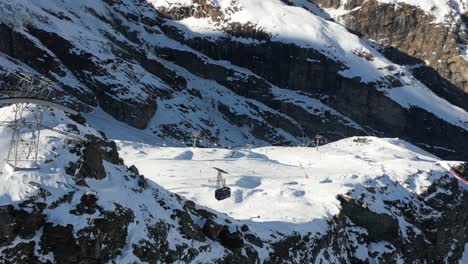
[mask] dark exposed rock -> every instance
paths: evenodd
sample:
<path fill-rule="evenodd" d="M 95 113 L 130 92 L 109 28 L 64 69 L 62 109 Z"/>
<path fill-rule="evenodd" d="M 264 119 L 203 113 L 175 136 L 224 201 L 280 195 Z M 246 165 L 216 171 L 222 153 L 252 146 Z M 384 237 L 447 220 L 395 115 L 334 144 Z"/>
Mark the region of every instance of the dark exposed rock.
<path fill-rule="evenodd" d="M 232 249 L 224 258 L 220 259 L 215 262 L 217 264 L 256 264 L 261 262 L 257 252 L 249 246 L 248 246 L 243 249 L 244 250 L 236 249 Z M 245 250 L 245 253 L 241 252 Z"/>
<path fill-rule="evenodd" d="M 423 83 L 429 88 L 436 94 L 443 98 L 444 98 L 453 104 L 462 108 L 468 111 L 468 94 L 461 91 L 455 86 L 440 75 L 437 71 L 430 67 L 426 66 L 420 66 L 418 67 L 414 67 L 411 71 L 414 76 Z"/>
<path fill-rule="evenodd" d="M 249 231 L 249 227 L 245 224 L 244 223 L 241 227 L 241 231 L 244 232 L 248 232 Z"/>
<path fill-rule="evenodd" d="M 337 197 L 340 200 L 342 208 L 342 213 L 352 220 L 351 221 L 357 225 L 365 228 L 368 232 L 369 240 L 377 242 L 383 240 L 388 241 L 391 243 L 395 244 L 399 243 L 400 238 L 399 229 L 400 231 L 398 220 L 397 220 L 390 216 L 385 214 L 378 214 L 369 210 L 365 204 L 360 203 L 358 201 L 346 196 L 341 195 Z"/>
<path fill-rule="evenodd" d="M 128 168 L 129 170 L 130 171 L 134 173 L 136 175 L 140 175 L 138 168 L 134 165 L 133 165 Z"/>
<path fill-rule="evenodd" d="M 403 3 L 384 3 L 374 0 L 364 1 L 358 0 L 356 1 L 348 1 L 344 8 L 351 11 L 341 18 L 347 27 L 368 37 L 384 45 L 391 45 L 412 56 L 429 62 L 431 66 L 442 76 L 448 80 L 464 92 L 468 92 L 468 77 L 466 70 L 468 66 L 468 62 L 461 57 L 457 43 L 463 43 L 468 41 L 461 28 L 462 21 L 454 21 L 455 27 L 447 27 L 443 25 L 435 26 L 433 22 L 435 18 L 431 15 L 427 14 L 422 10 L 413 6 Z M 309 0 L 322 7 L 327 8 L 340 8 L 340 1 L 321 0 Z"/>
<path fill-rule="evenodd" d="M 200 241 L 204 241 L 207 239 L 206 238 L 202 230 L 199 226 L 194 223 L 191 217 L 187 212 L 180 210 L 175 210 L 173 216 L 178 218 L 179 219 L 180 229 L 179 227 L 180 232 L 188 238 Z"/>
<path fill-rule="evenodd" d="M 48 264 L 52 262 L 48 261 L 40 261 L 38 257 L 35 254 L 35 245 L 36 247 L 34 240 L 29 242 L 23 242 L 19 243 L 13 247 L 3 250 L 0 256 L 0 262 L 7 264 L 11 263 L 12 264 Z"/>
<path fill-rule="evenodd" d="M 203 230 L 203 233 L 209 238 L 213 240 L 217 240 L 220 233 L 223 229 L 223 225 L 218 224 L 215 222 L 209 219 L 205 222 L 205 223 L 202 230 Z"/>
<path fill-rule="evenodd" d="M 103 163 L 104 160 L 115 164 L 123 164 L 123 160 L 119 157 L 115 143 L 112 141 L 105 141 L 94 136 L 89 136 L 89 140 L 85 144 L 82 149 L 76 149 L 80 156 L 80 159 L 76 162 L 71 164 L 67 169 L 67 173 L 75 177 L 75 180 L 82 185 L 86 185 L 84 179 L 89 178 L 98 179 L 102 179 L 106 177 L 106 172 Z"/>
<path fill-rule="evenodd" d="M 104 110 L 118 119 L 138 128 L 144 128 L 156 110 L 156 104 L 154 96 L 144 103 L 132 100 L 116 100 L 115 94 L 111 91 L 116 87 L 100 81 L 97 77 L 107 75 L 112 75 L 102 66 L 109 65 L 113 65 L 126 64 L 122 61 L 117 60 L 113 61 L 101 61 L 90 53 L 86 51 L 78 51 L 74 50 L 74 45 L 67 40 L 56 34 L 51 32 L 47 32 L 36 28 L 31 28 L 28 30 L 53 52 L 63 64 L 73 72 L 78 79 L 94 91 L 97 101 Z M 89 75 L 89 71 L 95 73 L 93 76 Z M 96 104 L 96 99 L 93 104 Z"/>
<path fill-rule="evenodd" d="M 43 233 L 40 243 L 43 254 L 47 254 L 50 252 L 52 252 L 57 263 L 78 263 L 80 257 L 79 254 L 80 254 L 79 247 L 76 242 L 73 235 L 73 226 L 70 225 L 66 226 L 52 225 L 54 224 L 47 223 L 44 227 Z"/>
<path fill-rule="evenodd" d="M 245 234 L 244 237 L 248 242 L 258 247 L 263 248 L 264 245 L 262 240 L 256 236 L 252 234 L 248 233 L 250 234 Z"/>
<path fill-rule="evenodd" d="M 4 246 L 7 245 L 12 242 L 17 235 L 17 233 L 14 228 L 14 210 L 13 206 L 9 205 L 11 206 L 4 206 L 0 207 L 0 246 Z"/>
<path fill-rule="evenodd" d="M 460 163 L 455 165 L 454 164 L 453 168 L 461 177 L 467 180 L 468 180 L 468 163 Z"/>
<path fill-rule="evenodd" d="M 128 232 L 128 225 L 135 220 L 133 213 L 130 209 L 124 208 L 116 204 L 116 210 L 112 212 L 105 212 L 102 218 L 97 218 L 92 221 L 90 226 L 83 229 L 77 232 L 79 244 L 82 256 L 86 256 L 89 258 L 101 261 L 106 262 L 114 258 L 121 253 L 121 251 L 126 244 Z"/>
<path fill-rule="evenodd" d="M 21 209 L 15 209 L 12 205 L 8 205 L 0 207 L 0 246 L 5 246 L 11 243 L 17 236 L 23 239 L 29 239 L 33 238 L 37 230 L 39 230 L 45 221 L 45 216 L 40 212 L 42 211 L 35 206 L 31 212 Z"/>
<path fill-rule="evenodd" d="M 213 20 L 218 21 L 222 19 L 223 15 L 218 5 L 215 5 L 213 2 L 205 0 L 194 0 L 194 5 L 190 6 L 173 6 L 169 8 L 162 7 L 158 8 L 158 12 L 161 17 L 167 18 L 175 20 L 181 20 L 185 18 L 191 17 L 202 18 L 207 17 L 211 17 Z"/>
<path fill-rule="evenodd" d="M 189 245 L 182 246 L 178 246 L 176 250 L 171 249 L 169 246 L 169 241 L 167 240 L 169 229 L 170 227 L 165 223 L 161 221 L 154 226 L 148 228 L 149 233 L 150 241 L 140 241 L 138 245 L 133 245 L 133 253 L 142 261 L 150 263 L 174 263 L 178 261 L 190 262 L 199 252 L 193 248 L 189 248 Z"/>
<path fill-rule="evenodd" d="M 193 53 L 175 49 L 157 47 L 156 51 L 159 56 L 163 58 L 187 69 L 192 73 L 203 78 L 214 80 L 220 84 L 225 86 L 241 96 L 258 100 L 263 102 L 271 100 L 271 86 L 264 80 L 260 78 L 226 68 L 216 64 L 208 63 L 207 61 Z"/>
<path fill-rule="evenodd" d="M 76 209 L 70 211 L 71 214 L 79 215 L 88 214 L 93 214 L 97 211 L 95 210 L 98 209 L 102 212 L 102 208 L 98 207 L 97 203 L 98 199 L 95 194 L 90 193 L 86 193 L 81 196 L 80 203 L 76 204 Z"/>
<path fill-rule="evenodd" d="M 244 242 L 242 234 L 238 231 L 232 232 L 231 233 L 228 226 L 224 226 L 220 233 L 218 237 L 219 242 L 225 247 L 232 249 L 236 249 L 244 247 Z"/>
<path fill-rule="evenodd" d="M 52 253 L 57 263 L 103 263 L 115 258 L 119 254 L 126 243 L 127 237 L 127 228 L 130 222 L 132 222 L 134 217 L 132 211 L 116 205 L 116 210 L 112 212 L 105 212 L 102 217 L 94 219 L 89 226 L 78 231 L 75 239 L 73 225 L 63 226 L 46 223 L 44 227 L 40 243 L 43 254 Z"/>
<path fill-rule="evenodd" d="M 215 221 L 217 217 L 217 215 L 207 210 L 199 208 L 196 205 L 193 201 L 187 200 L 189 201 L 185 201 L 184 205 L 184 209 L 188 210 L 189 211 L 193 214 L 202 218 L 209 220 Z"/>
<path fill-rule="evenodd" d="M 148 180 L 142 175 L 138 175 L 136 176 L 137 178 L 137 185 L 142 189 L 147 189 L 148 187 Z"/>
<path fill-rule="evenodd" d="M 311 263 L 315 262 L 317 254 L 320 249 L 316 246 L 311 245 L 310 235 L 305 235 L 303 236 L 297 233 L 295 233 L 285 238 L 271 244 L 272 253 L 270 254 L 268 259 L 264 262 L 267 264 L 279 263 L 292 262 L 298 261 L 298 263 Z M 323 248 L 327 245 L 319 245 Z"/>
<path fill-rule="evenodd" d="M 81 198 L 81 202 L 86 206 L 88 207 L 95 208 L 97 207 L 97 203 L 98 199 L 95 194 L 87 193 L 85 193 Z"/>
<path fill-rule="evenodd" d="M 66 203 L 70 204 L 76 191 L 72 191 L 68 193 L 67 193 L 57 200 L 51 203 L 52 204 L 48 207 L 51 209 L 54 209 L 61 205 L 61 204 Z"/>

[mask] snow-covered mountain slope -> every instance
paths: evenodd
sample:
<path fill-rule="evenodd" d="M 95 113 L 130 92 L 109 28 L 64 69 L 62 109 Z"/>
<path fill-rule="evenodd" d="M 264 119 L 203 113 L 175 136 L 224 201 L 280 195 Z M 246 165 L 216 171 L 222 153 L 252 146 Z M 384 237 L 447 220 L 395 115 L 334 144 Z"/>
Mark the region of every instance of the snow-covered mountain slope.
<path fill-rule="evenodd" d="M 1 1 L 0 49 L 2 84 L 2 90 L 12 89 L 18 81 L 13 72 L 23 71 L 46 76 L 58 83 L 55 99 L 91 113 L 86 116 L 92 126 L 107 126 L 109 136 L 122 126 L 104 114 L 102 110 L 121 121 L 143 130 L 139 137 L 141 142 L 151 137 L 150 143 L 166 141 L 178 145 L 189 144 L 193 132 L 201 132 L 204 146 L 241 146 L 252 143 L 256 145 L 291 145 L 306 144 L 320 133 L 331 141 L 358 135 L 373 135 L 403 138 L 446 158 L 463 159 L 467 158 L 468 115 L 463 105 L 451 100 L 459 97 L 447 92 L 434 94 L 427 86 L 413 76 L 410 70 L 386 59 L 372 43 L 353 34 L 337 23 L 331 22 L 302 8 L 277 1 L 155 1 L 145 2 L 129 0 L 109 1 Z"/>
<path fill-rule="evenodd" d="M 45 124 L 54 130 L 44 129 L 42 133 L 39 170 L 13 171 L 2 159 L 0 183 L 1 261 L 5 263 L 179 263 L 345 263 L 367 262 L 456 263 L 462 258 L 467 238 L 467 213 L 468 195 L 466 189 L 439 164 L 443 161 L 404 141 L 396 139 L 350 138 L 317 148 L 270 147 L 253 149 L 235 149 L 159 148 L 133 142 L 110 142 L 88 125 L 74 121 L 59 111 L 50 111 L 45 117 Z M 228 200 L 214 202 L 213 184 L 207 181 L 214 176 L 213 165 L 230 171 L 227 181 L 235 194 Z M 10 133 L 9 127 L 1 127 L 0 142 L 3 151 Z M 4 117 L 12 115 L 11 108 L 2 108 Z M 134 162 L 148 178 L 141 175 L 136 167 L 127 167 Z M 196 204 L 172 192 L 196 200 Z"/>
<path fill-rule="evenodd" d="M 397 49 L 390 49 L 359 35 L 332 21 L 330 9 L 320 9 L 310 1 L 290 0 L 105 0 L 63 1 L 0 0 L 0 97 L 25 96 L 21 74 L 48 78 L 53 84 L 46 98 L 82 112 L 77 117 L 52 109 L 46 111 L 41 137 L 38 170 L 13 170 L 5 163 L 11 130 L 4 122 L 13 119 L 12 106 L 0 106 L 0 263 L 7 263 L 317 263 L 457 263 L 466 259 L 468 236 L 468 195 L 466 186 L 447 170 L 455 162 L 442 159 L 468 159 L 468 115 L 465 97 L 445 79 L 420 68 L 422 62 Z M 228 171 L 227 182 L 233 192 L 233 197 L 219 202 L 214 199 L 214 166 Z M 450 45 L 450 37 L 436 42 L 415 38 L 414 47 L 426 42 L 447 50 L 450 59 L 463 38 L 461 23 L 452 23 L 458 39 Z M 396 6 L 370 0 L 345 2 L 358 11 L 373 3 L 387 10 Z M 464 83 L 457 75 L 465 69 L 454 61 L 447 74 Z M 318 148 L 309 148 L 318 134 L 332 142 Z M 338 8 L 346 1 L 328 1 Z M 426 28 L 432 37 L 437 35 L 431 26 Z M 204 149 L 188 147 L 194 143 Z"/>

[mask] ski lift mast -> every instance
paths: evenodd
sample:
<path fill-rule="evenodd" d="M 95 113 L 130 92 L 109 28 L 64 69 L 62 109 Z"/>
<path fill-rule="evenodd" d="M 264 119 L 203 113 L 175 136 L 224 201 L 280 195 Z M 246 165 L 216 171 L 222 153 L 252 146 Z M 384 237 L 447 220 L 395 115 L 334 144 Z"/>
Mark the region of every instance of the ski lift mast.
<path fill-rule="evenodd" d="M 15 74 L 19 79 L 18 83 L 10 97 L 0 98 L 0 104 L 13 104 L 14 119 L 9 125 L 12 131 L 6 162 L 16 170 L 25 170 L 38 169 L 38 157 L 40 137 L 40 133 L 43 126 L 43 114 L 47 107 L 56 108 L 75 115 L 79 112 L 51 101 L 50 96 L 53 86 L 52 82 L 42 77 L 35 77 L 21 72 Z"/>
<path fill-rule="evenodd" d="M 226 182 L 223 176 L 223 174 L 227 174 L 229 173 L 219 168 L 214 167 L 214 169 L 218 171 L 216 182 L 215 198 L 219 201 L 222 200 L 229 198 L 231 195 L 231 190 L 230 188 L 226 186 Z"/>

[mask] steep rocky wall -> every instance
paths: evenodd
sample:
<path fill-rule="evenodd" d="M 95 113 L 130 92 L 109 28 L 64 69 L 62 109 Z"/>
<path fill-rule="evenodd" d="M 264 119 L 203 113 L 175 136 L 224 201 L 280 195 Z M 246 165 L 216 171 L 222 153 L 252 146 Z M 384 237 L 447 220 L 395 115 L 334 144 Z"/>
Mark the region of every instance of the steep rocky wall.
<path fill-rule="evenodd" d="M 255 44 L 247 44 L 227 39 L 213 41 L 203 38 L 187 39 L 174 28 L 162 24 L 161 29 L 169 36 L 184 43 L 210 57 L 219 60 L 227 60 L 238 66 L 244 67 L 252 71 L 269 82 L 280 87 L 297 90 L 313 98 L 322 98 L 325 103 L 363 126 L 369 128 L 368 133 L 390 137 L 398 137 L 407 139 L 413 142 L 428 142 L 422 147 L 443 157 L 468 159 L 468 143 L 464 143 L 468 133 L 460 128 L 444 122 L 433 114 L 418 108 L 405 109 L 376 89 L 380 84 L 365 84 L 356 79 L 343 78 L 338 72 L 346 67 L 314 50 L 301 48 L 293 44 L 269 41 L 265 41 Z M 193 62 L 188 62 L 190 56 L 168 56 L 163 50 L 159 50 L 161 56 L 185 61 L 182 66 L 195 72 L 207 67 L 201 63 L 194 67 Z M 263 96 L 254 98 L 295 118 L 293 114 L 286 108 L 281 109 L 278 104 L 269 100 L 266 91 L 260 91 L 256 94 Z M 442 146 L 458 151 L 456 154 L 436 148 L 432 146 Z M 396 87 L 401 85 L 397 80 L 385 80 Z M 258 90 L 258 85 L 250 86 L 249 92 Z M 205 78 L 213 79 L 220 78 L 214 76 L 204 75 Z M 213 69 L 203 71 L 212 73 Z M 242 95 L 249 97 L 244 91 Z M 358 131 L 349 131 L 355 133 Z"/>
<path fill-rule="evenodd" d="M 348 12 L 338 18 L 345 26 L 374 40 L 381 44 L 394 46 L 406 53 L 427 62 L 433 68 L 442 76 L 466 93 L 468 92 L 468 62 L 460 56 L 459 44 L 468 44 L 468 37 L 462 26 L 464 22 L 460 19 L 454 22 L 453 26 L 433 23 L 434 17 L 415 7 L 403 3 L 391 4 L 380 3 L 376 0 L 362 1 L 363 0 L 347 1 L 343 6 L 339 0 L 308 0 L 323 8 L 338 8 L 342 6 Z"/>

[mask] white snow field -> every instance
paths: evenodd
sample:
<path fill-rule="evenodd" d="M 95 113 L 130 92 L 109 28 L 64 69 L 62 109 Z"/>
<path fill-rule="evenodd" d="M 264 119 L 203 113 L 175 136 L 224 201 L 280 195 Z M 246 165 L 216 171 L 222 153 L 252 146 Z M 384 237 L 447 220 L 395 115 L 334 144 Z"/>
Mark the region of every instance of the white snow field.
<path fill-rule="evenodd" d="M 428 153 L 402 140 L 367 137 L 364 143 L 356 142 L 358 138 L 350 138 L 315 148 L 293 147 L 267 147 L 252 149 L 226 149 L 158 147 L 125 141 L 118 141 L 119 151 L 128 165 L 135 164 L 142 174 L 166 188 L 200 204 L 228 214 L 234 218 L 249 220 L 256 222 L 284 222 L 298 224 L 306 224 L 319 219 L 323 220 L 339 212 L 339 201 L 335 198 L 339 194 L 344 194 L 357 186 L 385 175 L 392 181 L 398 182 L 413 193 L 422 193 L 440 173 L 447 172 L 439 165 L 440 160 Z M 232 190 L 232 197 L 223 201 L 218 201 L 214 198 L 215 182 L 209 182 L 217 177 L 213 167 L 218 167 L 230 173 L 226 177 L 227 184 Z M 384 197 L 393 200 L 404 199 L 403 193 L 397 190 L 392 197 Z M 318 223 L 325 223 L 319 220 L 315 225 L 307 225 L 318 233 L 324 228 Z M 377 212 L 382 212 L 383 208 L 371 208 Z"/>

